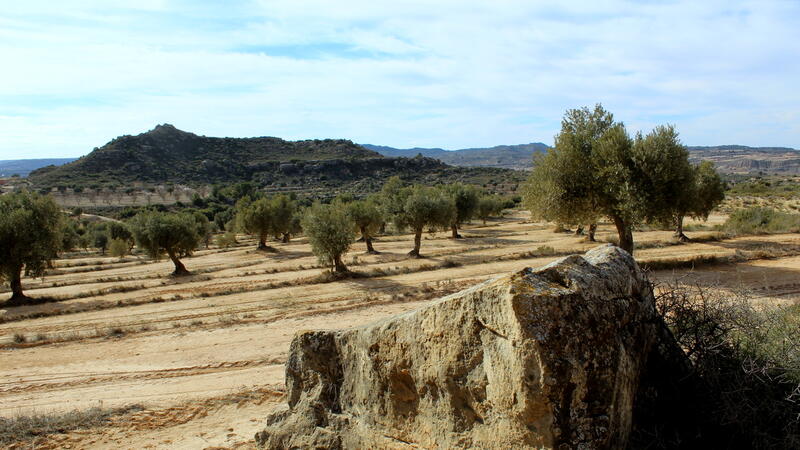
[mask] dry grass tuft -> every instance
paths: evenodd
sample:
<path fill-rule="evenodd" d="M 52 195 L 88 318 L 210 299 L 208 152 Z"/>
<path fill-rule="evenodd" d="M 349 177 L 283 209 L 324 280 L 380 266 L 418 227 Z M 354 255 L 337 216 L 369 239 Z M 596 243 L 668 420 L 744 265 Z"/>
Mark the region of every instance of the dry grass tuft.
<path fill-rule="evenodd" d="M 141 405 L 132 405 L 120 408 L 101 408 L 97 407 L 82 411 L 74 411 L 65 413 L 19 416 L 11 418 L 0 417 L 0 445 L 24 442 L 54 434 L 62 434 L 73 430 L 90 428 L 105 424 L 111 417 L 143 410 Z M 35 444 L 29 448 L 36 448 Z"/>

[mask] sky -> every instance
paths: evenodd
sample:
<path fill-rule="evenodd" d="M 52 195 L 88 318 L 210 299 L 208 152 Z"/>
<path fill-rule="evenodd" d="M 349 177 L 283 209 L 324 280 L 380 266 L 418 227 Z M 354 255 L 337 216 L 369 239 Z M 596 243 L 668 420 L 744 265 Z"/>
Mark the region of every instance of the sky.
<path fill-rule="evenodd" d="M 120 135 L 142 133 L 163 122 L 200 135 L 240 137 L 275 136 L 286 139 L 343 138 L 356 142 L 399 147 L 439 147 L 449 149 L 535 142 L 552 143 L 566 109 L 601 103 L 633 132 L 668 123 L 675 125 L 686 145 L 800 146 L 800 1 L 585 1 L 553 2 L 522 0 L 464 1 L 297 0 L 293 1 L 107 0 L 26 1 L 4 2 L 0 15 L 0 159 L 70 157 L 82 155 Z"/>

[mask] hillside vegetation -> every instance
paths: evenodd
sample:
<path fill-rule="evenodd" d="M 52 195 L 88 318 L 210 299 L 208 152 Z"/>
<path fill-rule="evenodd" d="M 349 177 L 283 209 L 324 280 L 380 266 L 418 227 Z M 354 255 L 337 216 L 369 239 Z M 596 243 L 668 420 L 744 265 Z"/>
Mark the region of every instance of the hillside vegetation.
<path fill-rule="evenodd" d="M 474 168 L 452 167 L 432 158 L 388 158 L 346 140 L 320 140 L 288 141 L 273 137 L 241 138 L 220 138 L 199 136 L 165 124 L 139 135 L 119 137 L 74 162 L 58 167 L 50 166 L 33 171 L 28 178 L 38 190 L 59 187 L 122 187 L 137 182 L 147 185 L 167 184 L 202 185 L 251 181 L 270 191 L 300 192 L 322 196 L 332 191 L 369 192 L 377 190 L 387 178 L 397 175 L 411 182 L 432 183 L 461 181 L 509 191 L 524 177 L 512 171 L 494 168 Z"/>
<path fill-rule="evenodd" d="M 218 138 L 201 136 L 179 130 L 170 124 L 157 125 L 153 130 L 134 136 L 126 135 L 115 139 L 74 162 L 58 167 L 46 167 L 30 173 L 30 180 L 38 185 L 70 184 L 138 181 L 155 183 L 168 182 L 184 183 L 219 182 L 248 179 L 256 172 L 264 169 L 264 164 L 279 162 L 318 160 L 379 158 L 379 154 L 364 149 L 346 140 L 312 140 L 291 142 L 272 137 L 244 138 Z"/>

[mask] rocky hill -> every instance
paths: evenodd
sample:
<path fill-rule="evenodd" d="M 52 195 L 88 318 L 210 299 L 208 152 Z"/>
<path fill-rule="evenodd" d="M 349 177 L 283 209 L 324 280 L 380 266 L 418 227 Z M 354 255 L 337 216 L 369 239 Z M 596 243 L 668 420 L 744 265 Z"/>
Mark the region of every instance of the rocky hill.
<path fill-rule="evenodd" d="M 366 144 L 361 144 L 364 148 L 377 152 L 385 156 L 396 157 L 412 157 L 418 155 L 435 158 L 451 165 L 473 167 L 493 167 L 515 169 L 523 169 L 530 168 L 533 153 L 546 151 L 549 147 L 545 144 L 538 142 L 518 145 L 503 145 L 487 148 L 471 148 L 448 151 L 440 148 L 421 148 L 399 149 L 391 147 Z"/>
<path fill-rule="evenodd" d="M 342 159 L 357 159 L 380 158 L 379 154 L 362 148 L 347 140 L 309 140 L 292 142 L 273 137 L 243 138 L 220 138 L 200 136 L 180 130 L 169 124 L 157 125 L 153 130 L 134 136 L 126 135 L 115 139 L 74 162 L 58 167 L 46 167 L 30 173 L 30 180 L 37 185 L 99 183 L 139 181 L 149 183 L 175 182 L 185 184 L 232 181 L 250 178 L 259 165 L 272 162 Z"/>
<path fill-rule="evenodd" d="M 430 183 L 460 181 L 487 186 L 494 191 L 509 191 L 525 177 L 523 173 L 495 168 L 452 167 L 436 159 L 424 157 L 404 158 L 389 158 L 346 140 L 318 140 L 288 141 L 273 137 L 239 138 L 222 138 L 199 136 L 165 124 L 135 136 L 128 135 L 117 138 L 77 160 L 59 167 L 49 166 L 33 171 L 28 178 L 37 188 L 125 186 L 135 183 L 150 185 L 174 184 L 191 185 L 253 181 L 270 191 L 333 192 L 331 190 L 365 192 L 377 190 L 388 177 L 398 175 L 409 181 Z"/>

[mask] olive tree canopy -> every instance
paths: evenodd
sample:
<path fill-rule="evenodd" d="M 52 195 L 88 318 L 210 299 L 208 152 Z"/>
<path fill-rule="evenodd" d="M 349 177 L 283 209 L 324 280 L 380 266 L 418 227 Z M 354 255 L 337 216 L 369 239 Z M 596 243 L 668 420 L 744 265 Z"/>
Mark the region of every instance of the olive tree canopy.
<path fill-rule="evenodd" d="M 696 219 L 706 220 L 712 210 L 721 204 L 725 197 L 725 191 L 726 187 L 725 183 L 716 171 L 712 162 L 708 161 L 703 161 L 693 167 L 691 184 L 688 190 L 692 193 L 688 197 L 687 202 L 680 205 L 681 207 L 675 209 L 675 237 L 681 240 L 688 240 L 683 231 L 683 220 L 686 215 Z"/>
<path fill-rule="evenodd" d="M 257 237 L 259 242 L 258 247 L 259 250 L 266 250 L 270 248 L 265 244 L 267 239 L 275 230 L 275 219 L 271 202 L 268 198 L 263 197 L 251 202 L 249 197 L 245 197 L 236 204 L 237 213 L 236 220 L 239 230 Z"/>
<path fill-rule="evenodd" d="M 273 197 L 270 201 L 270 208 L 273 219 L 272 228 L 273 233 L 277 236 L 279 235 L 284 243 L 288 243 L 292 234 L 296 233 L 296 227 L 297 221 L 294 220 L 298 209 L 296 203 L 286 195 L 280 194 Z"/>
<path fill-rule="evenodd" d="M 444 191 L 453 201 L 455 211 L 450 225 L 453 239 L 462 238 L 458 231 L 459 227 L 464 223 L 475 217 L 477 210 L 479 199 L 479 190 L 474 186 L 461 183 L 453 183 L 443 187 Z"/>
<path fill-rule="evenodd" d="M 499 215 L 501 214 L 504 208 L 504 199 L 497 195 L 483 195 L 478 200 L 476 211 L 476 217 L 482 220 L 483 224 L 485 225 L 488 218 Z"/>
<path fill-rule="evenodd" d="M 22 269 L 27 276 L 42 276 L 62 247 L 63 215 L 51 197 L 23 191 L 0 196 L 0 280 L 9 282 L 12 292 L 11 298 L 6 302 L 7 306 L 23 304 L 29 299 L 23 293 L 21 279 Z"/>
<path fill-rule="evenodd" d="M 556 137 L 554 148 L 534 158 L 534 168 L 523 190 L 524 203 L 536 217 L 560 223 L 583 224 L 596 222 L 599 217 L 608 217 L 616 227 L 621 248 L 632 253 L 634 246 L 632 231 L 638 223 L 666 221 L 675 216 L 676 209 L 691 196 L 692 169 L 688 161 L 688 152 L 678 139 L 677 131 L 671 126 L 659 126 L 645 136 L 630 137 L 623 124 L 614 122 L 612 115 L 598 105 L 592 110 L 585 108 L 567 111 L 560 132 Z"/>
<path fill-rule="evenodd" d="M 373 237 L 377 234 L 384 222 L 384 216 L 378 197 L 374 195 L 362 200 L 356 200 L 343 205 L 347 208 L 348 214 L 353 222 L 356 230 L 360 233 L 365 243 L 367 253 L 378 253 L 374 250 L 372 242 Z"/>
<path fill-rule="evenodd" d="M 172 275 L 178 276 L 191 274 L 178 258 L 191 255 L 200 243 L 202 238 L 198 231 L 198 224 L 194 216 L 189 213 L 169 213 L 153 211 L 147 211 L 136 215 L 130 222 L 132 232 L 138 246 L 153 258 L 159 258 L 162 254 L 166 253 L 176 267 Z"/>
<path fill-rule="evenodd" d="M 397 204 L 401 205 L 401 209 L 396 213 L 393 219 L 398 228 L 409 228 L 414 234 L 414 248 L 409 252 L 409 256 L 420 257 L 421 238 L 423 231 L 427 228 L 433 230 L 450 228 L 456 214 L 454 200 L 440 189 L 417 185 L 400 189 L 397 195 Z"/>
<path fill-rule="evenodd" d="M 314 253 L 321 263 L 332 266 L 332 272 L 345 273 L 349 271 L 342 260 L 342 256 L 347 252 L 354 241 L 354 223 L 343 206 L 339 204 L 327 204 L 315 203 L 304 211 L 301 221 L 302 228 L 308 239 Z"/>

